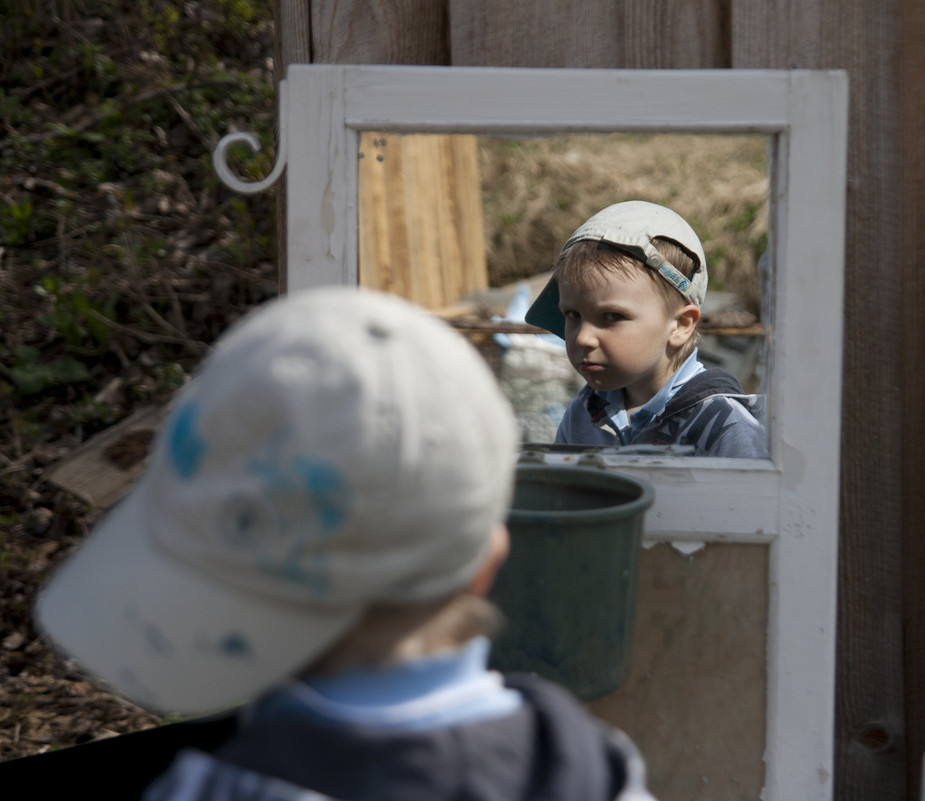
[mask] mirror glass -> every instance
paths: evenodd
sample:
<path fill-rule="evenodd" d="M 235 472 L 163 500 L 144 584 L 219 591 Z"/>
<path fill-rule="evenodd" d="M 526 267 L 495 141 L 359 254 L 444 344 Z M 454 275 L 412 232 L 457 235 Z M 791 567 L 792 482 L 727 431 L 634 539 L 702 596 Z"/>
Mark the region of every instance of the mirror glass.
<path fill-rule="evenodd" d="M 586 219 L 609 204 L 640 198 L 667 206 L 685 218 L 702 238 L 711 280 L 700 326 L 699 360 L 707 367 L 720 366 L 735 375 L 748 393 L 767 394 L 770 326 L 769 191 L 769 136 L 758 134 L 698 134 L 620 133 L 523 137 L 362 131 L 358 156 L 359 283 L 405 296 L 441 314 L 469 338 L 494 369 L 519 418 L 523 442 L 552 442 L 561 416 L 584 382 L 567 361 L 562 341 L 552 335 L 539 335 L 522 321 L 526 308 L 545 283 L 562 244 Z"/>

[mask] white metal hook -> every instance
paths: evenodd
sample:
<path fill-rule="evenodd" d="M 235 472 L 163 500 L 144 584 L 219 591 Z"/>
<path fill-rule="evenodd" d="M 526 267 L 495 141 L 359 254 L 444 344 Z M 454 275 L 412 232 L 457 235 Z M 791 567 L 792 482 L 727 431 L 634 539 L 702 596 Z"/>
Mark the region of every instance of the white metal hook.
<path fill-rule="evenodd" d="M 251 182 L 240 179 L 229 167 L 227 161 L 229 147 L 241 143 L 248 145 L 255 154 L 260 150 L 259 139 L 251 132 L 237 132 L 225 135 L 218 143 L 213 154 L 213 164 L 221 181 L 234 191 L 244 194 L 255 194 L 263 191 L 273 185 L 285 169 L 288 151 L 288 89 L 286 80 L 281 80 L 278 86 L 279 98 L 279 141 L 276 161 L 270 174 L 262 180 Z"/>

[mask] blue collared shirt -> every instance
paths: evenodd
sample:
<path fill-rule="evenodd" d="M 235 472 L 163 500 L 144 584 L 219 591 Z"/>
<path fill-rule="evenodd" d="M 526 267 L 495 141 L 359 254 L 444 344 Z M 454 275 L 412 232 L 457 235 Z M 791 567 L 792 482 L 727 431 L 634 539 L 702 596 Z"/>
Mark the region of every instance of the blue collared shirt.
<path fill-rule="evenodd" d="M 604 425 L 613 431 L 624 445 L 630 444 L 665 408 L 668 402 L 684 383 L 697 374 L 704 371 L 705 367 L 697 360 L 698 352 L 696 348 L 680 367 L 649 401 L 630 415 L 626 412 L 624 388 L 613 390 L 600 394 L 606 401 L 605 414 L 611 425 Z"/>
<path fill-rule="evenodd" d="M 262 717 L 280 714 L 309 714 L 335 723 L 374 726 L 391 729 L 420 731 L 505 716 L 518 709 L 522 702 L 519 692 L 504 686 L 501 674 L 487 669 L 490 644 L 487 638 L 477 637 L 459 650 L 440 652 L 396 665 L 381 667 L 358 667 L 330 676 L 311 676 L 288 684 L 257 702 L 251 713 Z"/>

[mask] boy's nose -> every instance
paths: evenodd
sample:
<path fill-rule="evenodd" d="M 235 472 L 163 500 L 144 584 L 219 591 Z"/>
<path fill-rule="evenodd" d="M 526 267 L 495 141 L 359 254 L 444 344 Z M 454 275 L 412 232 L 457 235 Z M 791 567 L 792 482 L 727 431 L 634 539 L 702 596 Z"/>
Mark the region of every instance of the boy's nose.
<path fill-rule="evenodd" d="M 596 346 L 597 341 L 596 334 L 593 327 L 585 322 L 579 324 L 575 333 L 575 343 L 582 348 L 592 348 Z"/>

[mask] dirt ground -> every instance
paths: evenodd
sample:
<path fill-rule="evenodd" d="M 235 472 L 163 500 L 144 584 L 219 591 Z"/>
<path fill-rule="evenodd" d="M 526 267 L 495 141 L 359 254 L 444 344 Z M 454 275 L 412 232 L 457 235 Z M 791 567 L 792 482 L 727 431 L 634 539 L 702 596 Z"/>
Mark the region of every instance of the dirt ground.
<path fill-rule="evenodd" d="M 89 525 L 95 517 L 65 493 L 40 483 L 31 491 L 37 495 L 33 512 L 24 521 L 22 530 L 5 544 L 2 556 L 3 568 L 0 580 L 0 607 L 5 635 L 0 645 L 0 760 L 8 760 L 159 725 L 160 718 L 112 694 L 95 687 L 72 662 L 50 648 L 31 623 L 31 605 L 37 589 L 45 581 L 54 565 L 77 545 L 81 536 L 55 533 L 79 516 Z"/>

